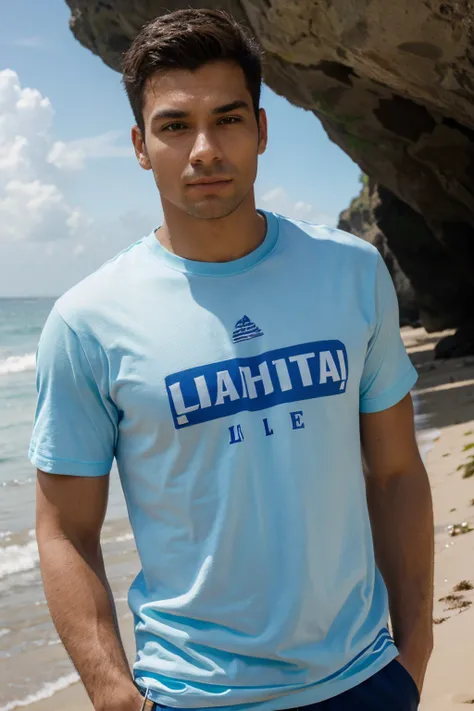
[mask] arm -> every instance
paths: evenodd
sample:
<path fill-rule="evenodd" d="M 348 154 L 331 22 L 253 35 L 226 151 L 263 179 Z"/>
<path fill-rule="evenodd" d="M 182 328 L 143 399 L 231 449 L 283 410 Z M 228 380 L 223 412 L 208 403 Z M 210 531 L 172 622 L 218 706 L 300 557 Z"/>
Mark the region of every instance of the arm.
<path fill-rule="evenodd" d="M 408 395 L 397 404 L 383 411 L 361 415 L 361 439 L 366 468 L 367 497 L 377 564 L 387 586 L 394 639 L 400 653 L 400 661 L 410 672 L 421 691 L 433 644 L 432 620 L 433 612 L 434 529 L 430 486 L 425 468 L 420 456 L 415 436 L 412 398 Z"/>
<path fill-rule="evenodd" d="M 86 478 L 88 477 L 49 474 L 37 469 L 37 506 L 36 529 L 41 571 L 48 605 L 57 631 L 81 678 L 96 711 L 139 711 L 143 700 L 133 681 L 120 636 L 112 594 L 106 576 L 100 541 L 100 533 L 106 510 L 108 496 L 109 476 Z"/>

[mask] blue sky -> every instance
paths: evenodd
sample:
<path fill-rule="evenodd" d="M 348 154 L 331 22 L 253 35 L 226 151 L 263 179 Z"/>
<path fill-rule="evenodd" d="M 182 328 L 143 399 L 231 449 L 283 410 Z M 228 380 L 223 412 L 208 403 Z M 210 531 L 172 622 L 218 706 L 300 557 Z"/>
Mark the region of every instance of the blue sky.
<path fill-rule="evenodd" d="M 0 156 L 0 296 L 59 295 L 110 257 L 151 230 L 159 223 L 163 212 L 151 174 L 140 170 L 131 151 L 130 130 L 134 120 L 118 75 L 76 41 L 68 27 L 69 10 L 64 0 L 0 0 L 0 118 Z M 359 191 L 359 167 L 328 139 L 315 115 L 294 107 L 265 87 L 262 99 L 269 121 L 269 147 L 261 159 L 256 187 L 258 205 L 312 221 L 336 224 L 338 215 Z"/>

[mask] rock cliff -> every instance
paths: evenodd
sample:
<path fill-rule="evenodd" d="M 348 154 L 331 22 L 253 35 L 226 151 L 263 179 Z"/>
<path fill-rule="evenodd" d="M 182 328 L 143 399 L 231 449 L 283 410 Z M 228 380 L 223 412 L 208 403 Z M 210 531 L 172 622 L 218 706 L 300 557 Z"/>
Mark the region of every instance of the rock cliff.
<path fill-rule="evenodd" d="M 374 215 L 388 246 L 416 291 L 422 322 L 428 331 L 457 327 L 457 335 L 439 345 L 438 355 L 444 356 L 474 353 L 474 0 L 232 0 L 173 0 L 165 6 L 169 9 L 203 5 L 226 9 L 253 31 L 265 50 L 265 81 L 272 89 L 296 105 L 316 113 L 331 139 L 352 157 L 378 187 Z M 71 29 L 80 42 L 117 70 L 120 57 L 142 24 L 164 11 L 162 2 L 152 0 L 67 0 L 71 13 Z"/>
<path fill-rule="evenodd" d="M 417 327 L 421 325 L 419 309 L 415 292 L 407 277 L 401 269 L 396 257 L 388 246 L 386 237 L 378 226 L 375 215 L 381 204 L 377 185 L 366 176 L 362 176 L 362 187 L 359 195 L 354 198 L 349 207 L 340 214 L 338 227 L 371 242 L 380 252 L 391 274 L 398 297 L 400 313 L 400 325 Z"/>

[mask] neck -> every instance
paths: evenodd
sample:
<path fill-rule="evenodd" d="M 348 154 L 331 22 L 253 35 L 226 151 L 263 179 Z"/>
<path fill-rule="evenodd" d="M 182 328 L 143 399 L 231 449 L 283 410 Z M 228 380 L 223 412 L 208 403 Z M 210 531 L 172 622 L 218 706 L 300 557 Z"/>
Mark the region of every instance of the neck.
<path fill-rule="evenodd" d="M 228 216 L 217 219 L 200 219 L 189 215 L 169 203 L 163 202 L 164 221 L 156 236 L 164 248 L 176 255 L 189 260 L 205 262 L 226 262 L 241 258 L 253 251 L 262 243 L 265 237 L 266 229 L 265 219 L 256 210 L 253 190 L 236 210 Z"/>

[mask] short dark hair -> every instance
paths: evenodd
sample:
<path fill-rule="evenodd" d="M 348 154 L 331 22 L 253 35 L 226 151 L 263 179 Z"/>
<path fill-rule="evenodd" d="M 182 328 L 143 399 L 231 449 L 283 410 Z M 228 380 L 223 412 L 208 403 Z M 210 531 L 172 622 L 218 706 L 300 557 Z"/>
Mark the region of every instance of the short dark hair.
<path fill-rule="evenodd" d="M 195 70 L 210 62 L 217 61 L 233 61 L 242 68 L 253 105 L 257 119 L 259 111 L 262 80 L 261 49 L 255 39 L 243 29 L 241 25 L 226 12 L 207 9 L 184 9 L 162 15 L 144 26 L 140 31 L 122 58 L 122 80 L 137 124 L 144 135 L 143 107 L 144 99 L 144 87 L 148 79 L 156 72 L 163 69 L 184 69 Z"/>

